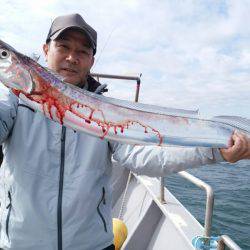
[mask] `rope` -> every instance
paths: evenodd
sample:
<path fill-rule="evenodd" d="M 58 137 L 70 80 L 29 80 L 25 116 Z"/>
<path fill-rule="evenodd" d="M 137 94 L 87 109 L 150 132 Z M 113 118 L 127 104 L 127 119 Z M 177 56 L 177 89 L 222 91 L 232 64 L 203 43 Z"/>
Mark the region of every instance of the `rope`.
<path fill-rule="evenodd" d="M 127 193 L 128 187 L 132 176 L 132 172 L 130 170 L 128 177 L 125 189 L 123 196 L 123 197 L 120 210 L 118 217 L 118 218 L 122 220 L 123 218 L 125 206 Z"/>

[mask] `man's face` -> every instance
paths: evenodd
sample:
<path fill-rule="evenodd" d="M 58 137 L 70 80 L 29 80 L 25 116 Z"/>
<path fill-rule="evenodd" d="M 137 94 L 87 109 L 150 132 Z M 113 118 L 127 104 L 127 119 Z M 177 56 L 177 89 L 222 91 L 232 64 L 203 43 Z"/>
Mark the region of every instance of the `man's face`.
<path fill-rule="evenodd" d="M 85 83 L 86 77 L 90 70 L 94 62 L 93 49 L 89 47 L 89 43 L 87 39 L 84 34 L 78 31 L 74 30 L 68 30 L 63 33 L 61 37 L 55 40 L 52 40 L 49 44 L 45 44 L 43 48 L 48 65 L 49 68 L 55 71 L 64 77 L 64 81 L 76 85 Z"/>

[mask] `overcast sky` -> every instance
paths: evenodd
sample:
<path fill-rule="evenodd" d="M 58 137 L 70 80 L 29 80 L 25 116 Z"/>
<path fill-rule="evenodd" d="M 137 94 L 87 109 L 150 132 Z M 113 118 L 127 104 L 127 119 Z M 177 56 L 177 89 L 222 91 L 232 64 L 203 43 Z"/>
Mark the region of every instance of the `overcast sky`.
<path fill-rule="evenodd" d="M 250 1 L 238 0 L 225 1 L 157 0 L 128 0 L 124 1 L 112 0 L 84 0 L 80 1 L 72 0 L 56 0 L 30 1 L 0 0 L 1 5 L 0 26 L 0 38 L 10 44 L 21 52 L 29 55 L 33 52 L 42 54 L 42 46 L 52 21 L 56 16 L 77 12 L 82 15 L 84 19 L 98 31 L 98 50 L 96 56 L 96 63 L 92 71 L 102 73 L 133 75 L 137 76 L 142 72 L 142 83 L 140 97 L 140 102 L 155 104 L 164 106 L 191 109 L 199 108 L 202 115 L 240 115 L 250 118 Z M 105 80 L 103 82 L 109 84 L 110 95 L 121 98 L 133 98 L 135 87 L 131 82 L 122 83 Z M 43 57 L 40 62 L 44 62 Z"/>

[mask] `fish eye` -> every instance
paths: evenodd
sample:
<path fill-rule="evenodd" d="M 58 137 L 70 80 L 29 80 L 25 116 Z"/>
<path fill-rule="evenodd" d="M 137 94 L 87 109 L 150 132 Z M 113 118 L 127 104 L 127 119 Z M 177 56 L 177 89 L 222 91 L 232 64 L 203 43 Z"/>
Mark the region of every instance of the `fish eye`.
<path fill-rule="evenodd" d="M 1 59 L 5 59 L 9 57 L 9 52 L 5 50 L 0 50 L 0 57 Z"/>

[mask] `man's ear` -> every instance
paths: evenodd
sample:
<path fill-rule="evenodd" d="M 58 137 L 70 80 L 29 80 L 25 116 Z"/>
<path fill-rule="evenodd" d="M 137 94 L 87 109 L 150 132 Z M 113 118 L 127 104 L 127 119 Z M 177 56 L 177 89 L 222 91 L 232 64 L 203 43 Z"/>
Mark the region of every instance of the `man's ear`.
<path fill-rule="evenodd" d="M 49 48 L 49 44 L 44 44 L 43 47 L 43 49 L 46 61 L 47 61 L 48 52 Z"/>

